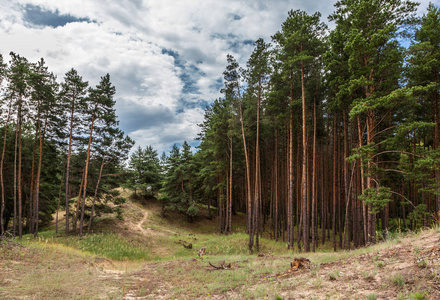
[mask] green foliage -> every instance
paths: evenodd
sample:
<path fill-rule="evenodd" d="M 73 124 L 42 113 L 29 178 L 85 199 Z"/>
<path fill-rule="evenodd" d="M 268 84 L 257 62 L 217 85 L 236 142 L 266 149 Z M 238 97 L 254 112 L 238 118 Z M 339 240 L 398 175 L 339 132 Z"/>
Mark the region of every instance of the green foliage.
<path fill-rule="evenodd" d="M 428 299 L 426 294 L 424 293 L 418 292 L 414 292 L 416 293 L 412 293 L 409 295 L 409 299 L 414 300 L 423 300 Z"/>
<path fill-rule="evenodd" d="M 74 68 L 67 72 L 62 83 L 58 84 L 54 75 L 48 69 L 43 58 L 33 64 L 23 57 L 11 52 L 11 60 L 8 65 L 3 63 L 3 57 L 0 58 L 0 80 L 4 89 L 0 96 L 1 104 L 9 109 L 2 110 L 2 134 L 5 138 L 4 157 L 2 163 L 3 184 L 2 193 L 6 204 L 2 212 L 2 219 L 7 228 L 14 215 L 13 200 L 16 194 L 16 200 L 22 199 L 24 206 L 20 216 L 15 215 L 15 221 L 19 220 L 27 226 L 23 230 L 38 233 L 38 224 L 46 225 L 51 219 L 60 201 L 60 209 L 75 194 L 80 194 L 79 188 L 84 167 L 87 157 L 85 149 L 88 141 L 88 134 L 92 119 L 94 119 L 92 141 L 89 158 L 88 182 L 86 193 L 99 201 L 115 187 L 116 175 L 120 173 L 128 152 L 134 142 L 118 129 L 114 105 L 115 87 L 111 84 L 109 75 L 104 76 L 96 87 L 91 89 Z M 21 162 L 21 180 L 14 183 L 14 178 L 18 175 L 11 171 L 18 168 L 17 162 Z M 18 147 L 14 150 L 16 135 Z"/>
<path fill-rule="evenodd" d="M 337 280 L 340 276 L 340 274 L 338 270 L 336 270 L 330 273 L 329 274 L 329 278 L 332 282 L 333 281 Z"/>
<path fill-rule="evenodd" d="M 116 205 L 120 205 L 126 203 L 127 199 L 123 197 L 116 197 L 113 202 Z"/>
<path fill-rule="evenodd" d="M 374 294 L 371 294 L 367 295 L 366 299 L 369 300 L 376 300 L 377 299 L 377 295 L 373 293 Z"/>
<path fill-rule="evenodd" d="M 352 163 L 358 159 L 362 159 L 364 163 L 364 164 L 371 160 L 371 154 L 374 153 L 375 149 L 375 145 L 374 143 L 370 143 L 370 144 L 355 148 L 352 149 L 353 154 L 346 159 L 347 162 Z M 366 166 L 365 164 L 364 167 Z"/>
<path fill-rule="evenodd" d="M 385 262 L 383 261 L 375 261 L 374 265 L 375 263 L 375 267 L 376 266 L 379 268 L 384 268 L 385 266 Z"/>
<path fill-rule="evenodd" d="M 200 213 L 200 211 L 198 207 L 194 205 L 191 205 L 188 209 L 186 213 L 190 218 L 192 218 L 198 216 Z"/>
<path fill-rule="evenodd" d="M 162 177 L 161 170 L 160 161 L 158 157 L 157 151 L 152 148 L 152 146 L 147 146 L 144 150 L 140 146 L 131 154 L 129 162 L 129 172 L 130 176 L 126 185 L 137 193 L 137 191 L 141 191 L 144 193 L 148 193 L 153 194 L 157 193 L 160 188 L 160 182 Z"/>
<path fill-rule="evenodd" d="M 433 216 L 429 213 L 428 208 L 426 204 L 420 204 L 416 206 L 415 206 L 412 212 L 409 213 L 408 216 L 409 219 L 415 221 L 417 225 L 418 224 L 423 225 L 423 221 L 427 218 L 429 222 L 432 217 Z"/>
<path fill-rule="evenodd" d="M 400 287 L 404 286 L 405 282 L 404 278 L 403 278 L 402 274 L 397 274 L 393 276 L 390 279 L 393 284 L 399 287 Z"/>
<path fill-rule="evenodd" d="M 146 260 L 151 258 L 148 249 L 148 245 L 143 242 L 135 241 L 130 239 L 126 239 L 117 234 L 111 233 L 104 233 L 102 234 L 93 234 L 85 235 L 80 239 L 74 236 L 66 237 L 58 237 L 56 240 L 48 238 L 44 240 L 47 243 L 58 243 L 83 251 L 119 261 L 126 260 Z"/>
<path fill-rule="evenodd" d="M 164 211 L 169 210 L 179 211 L 187 215 L 190 220 L 199 215 L 200 212 L 196 204 L 196 200 L 194 198 L 194 184 L 196 176 L 193 155 L 191 151 L 191 146 L 185 141 L 182 147 L 182 153 L 176 145 L 173 146 L 170 154 L 165 163 L 165 170 L 162 183 L 161 194 L 158 200 L 162 203 Z"/>
<path fill-rule="evenodd" d="M 375 214 L 381 211 L 387 204 L 387 203 L 391 201 L 391 195 L 390 190 L 392 189 L 385 187 L 381 187 L 377 188 L 369 188 L 365 189 L 363 193 L 359 198 L 360 199 L 364 201 L 366 205 L 371 205 L 370 215 L 371 214 Z"/>

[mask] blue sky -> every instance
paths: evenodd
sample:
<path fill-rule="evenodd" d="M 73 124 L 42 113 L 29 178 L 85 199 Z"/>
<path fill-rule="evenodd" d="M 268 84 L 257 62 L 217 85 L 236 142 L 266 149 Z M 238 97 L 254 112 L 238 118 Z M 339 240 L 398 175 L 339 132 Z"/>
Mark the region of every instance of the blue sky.
<path fill-rule="evenodd" d="M 10 50 L 35 62 L 43 57 L 52 72 L 61 80 L 70 68 L 74 68 L 92 85 L 96 85 L 102 75 L 109 73 L 116 88 L 116 109 L 120 122 L 120 127 L 142 147 L 149 145 L 160 152 L 169 150 L 174 143 L 181 144 L 185 139 L 192 144 L 199 131 L 197 124 L 202 122 L 205 107 L 219 97 L 222 84 L 222 74 L 226 65 L 226 54 L 231 53 L 244 67 L 253 47 L 251 43 L 261 37 L 267 41 L 280 27 L 290 9 L 302 9 L 310 13 L 321 11 L 324 22 L 333 9 L 335 1 L 301 0 L 280 0 L 276 1 L 248 0 L 76 0 L 69 1 L 51 0 L 5 0 L 0 11 L 0 52 L 7 61 Z M 423 0 L 419 10 L 423 14 L 429 1 Z M 439 4 L 439 0 L 432 2 Z"/>

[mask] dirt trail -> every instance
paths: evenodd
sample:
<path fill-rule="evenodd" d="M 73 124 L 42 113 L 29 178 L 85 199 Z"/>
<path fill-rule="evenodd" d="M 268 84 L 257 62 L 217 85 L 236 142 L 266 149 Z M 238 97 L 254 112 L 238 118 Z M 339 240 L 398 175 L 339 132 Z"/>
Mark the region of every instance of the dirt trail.
<path fill-rule="evenodd" d="M 148 235 L 148 231 L 143 227 L 143 225 L 146 221 L 148 218 L 149 213 L 145 210 L 142 211 L 143 215 L 143 218 L 137 223 L 135 227 L 144 235 Z"/>

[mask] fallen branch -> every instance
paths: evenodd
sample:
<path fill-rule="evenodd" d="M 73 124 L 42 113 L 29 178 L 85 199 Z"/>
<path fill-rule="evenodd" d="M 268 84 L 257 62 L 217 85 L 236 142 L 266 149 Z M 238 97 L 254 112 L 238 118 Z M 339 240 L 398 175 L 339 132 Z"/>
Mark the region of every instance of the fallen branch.
<path fill-rule="evenodd" d="M 192 243 L 186 244 L 186 242 L 181 240 L 178 241 L 180 242 L 174 242 L 177 244 L 181 245 L 185 248 L 188 249 L 192 249 Z"/>
<path fill-rule="evenodd" d="M 311 263 L 309 259 L 305 258 L 294 258 L 294 261 L 291 262 L 291 271 L 295 271 L 301 269 L 309 269 Z"/>
<path fill-rule="evenodd" d="M 202 258 L 206 251 L 206 248 L 204 247 L 202 248 L 198 251 L 198 255 L 201 259 Z"/>
<path fill-rule="evenodd" d="M 224 269 L 222 270 L 228 270 L 232 268 L 232 264 L 231 263 L 227 264 L 226 265 L 224 260 L 219 264 L 221 265 L 217 266 L 214 265 L 209 262 L 209 265 L 215 269 L 218 270 Z"/>
<path fill-rule="evenodd" d="M 294 258 L 294 259 L 291 263 L 291 268 L 285 272 L 276 274 L 276 275 L 269 276 L 266 278 L 278 277 L 276 278 L 285 277 L 302 272 L 303 270 L 310 269 L 311 265 L 311 263 L 309 259 L 305 258 Z"/>
<path fill-rule="evenodd" d="M 4 233 L 0 235 L 0 245 L 2 245 L 2 244 L 9 247 L 17 246 L 21 248 L 24 248 L 24 246 L 14 240 L 16 238 L 9 232 L 5 231 Z"/>

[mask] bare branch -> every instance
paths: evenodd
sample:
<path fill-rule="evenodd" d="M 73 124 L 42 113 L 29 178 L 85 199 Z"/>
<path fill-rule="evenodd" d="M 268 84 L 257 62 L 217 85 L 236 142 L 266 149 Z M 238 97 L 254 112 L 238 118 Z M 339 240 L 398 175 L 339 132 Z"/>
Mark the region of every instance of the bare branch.
<path fill-rule="evenodd" d="M 423 156 L 417 155 L 413 153 L 404 151 L 390 150 L 386 150 L 388 151 L 383 151 L 379 153 L 375 153 L 377 154 L 373 155 L 373 158 L 379 155 L 385 154 L 388 153 L 395 153 L 406 154 L 421 158 L 426 158 Z"/>

